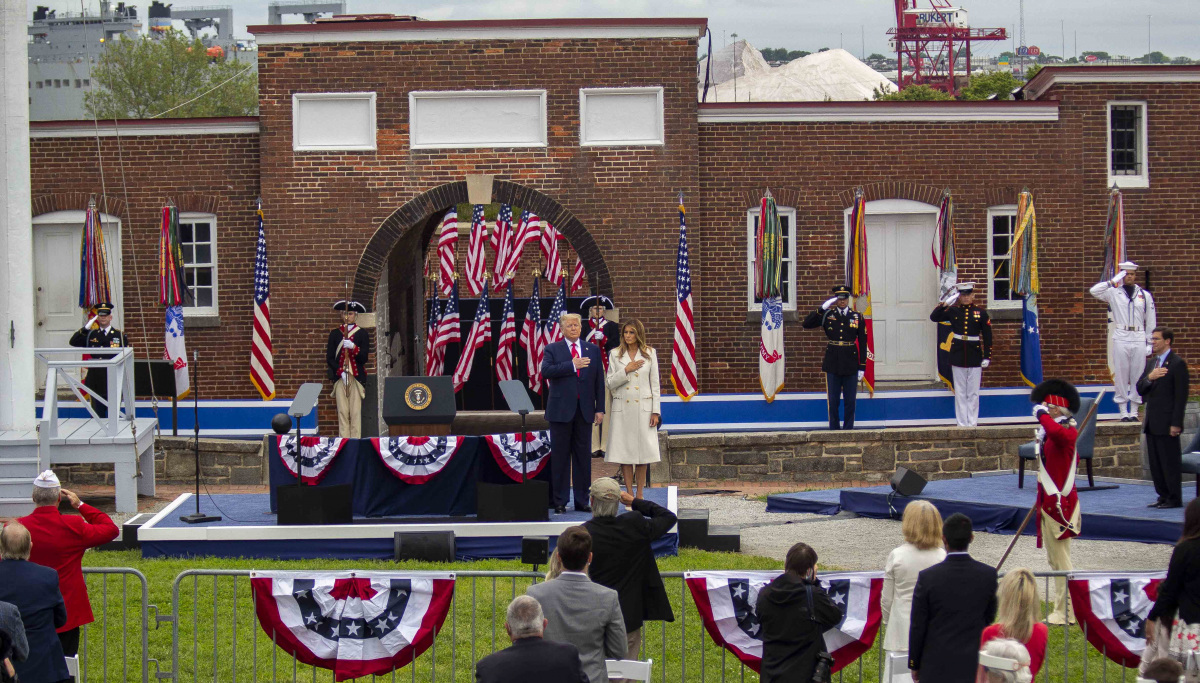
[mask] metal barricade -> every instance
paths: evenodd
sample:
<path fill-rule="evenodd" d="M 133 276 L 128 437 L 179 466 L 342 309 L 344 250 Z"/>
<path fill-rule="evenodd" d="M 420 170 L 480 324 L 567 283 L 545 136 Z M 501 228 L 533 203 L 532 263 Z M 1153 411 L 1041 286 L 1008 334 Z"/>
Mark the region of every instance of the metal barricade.
<path fill-rule="evenodd" d="M 150 611 L 157 613 L 157 608 L 149 602 L 149 590 L 146 577 L 135 568 L 82 568 L 93 610 L 94 621 L 80 628 L 78 682 L 140 681 L 148 683 L 151 662 L 157 667 L 158 660 L 151 657 L 149 638 Z M 130 587 L 131 577 L 135 583 Z"/>

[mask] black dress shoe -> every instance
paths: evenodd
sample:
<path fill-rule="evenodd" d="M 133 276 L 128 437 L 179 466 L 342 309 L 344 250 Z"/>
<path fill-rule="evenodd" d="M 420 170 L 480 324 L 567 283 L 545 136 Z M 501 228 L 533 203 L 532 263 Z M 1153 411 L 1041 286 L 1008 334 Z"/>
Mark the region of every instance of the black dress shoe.
<path fill-rule="evenodd" d="M 580 512 L 584 512 L 591 513 L 592 511 L 592 507 L 588 505 L 584 505 L 582 506 L 575 506 L 575 510 Z"/>
<path fill-rule="evenodd" d="M 1163 505 L 1165 501 L 1160 500 L 1153 503 L 1147 505 L 1148 508 L 1161 508 Z"/>
<path fill-rule="evenodd" d="M 563 514 L 567 511 L 566 510 L 565 506 L 561 505 L 556 505 L 554 508 L 555 514 Z"/>
<path fill-rule="evenodd" d="M 592 459 L 600 459 L 605 457 L 605 451 L 601 450 L 597 450 L 592 453 Z"/>
<path fill-rule="evenodd" d="M 1174 509 L 1183 507 L 1181 502 L 1172 502 L 1168 501 L 1163 503 L 1158 506 L 1159 509 Z"/>

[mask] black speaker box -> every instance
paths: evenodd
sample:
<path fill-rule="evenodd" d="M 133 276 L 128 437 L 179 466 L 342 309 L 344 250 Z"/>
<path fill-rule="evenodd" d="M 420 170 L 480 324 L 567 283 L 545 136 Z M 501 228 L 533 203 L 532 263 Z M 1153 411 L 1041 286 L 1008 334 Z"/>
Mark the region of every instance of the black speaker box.
<path fill-rule="evenodd" d="M 522 552 L 521 559 L 523 564 L 547 564 L 549 555 L 549 539 L 545 536 L 524 536 L 522 539 Z"/>
<path fill-rule="evenodd" d="M 899 467 L 890 479 L 891 488 L 899 494 L 905 496 L 917 496 L 922 492 L 927 482 L 921 475 L 908 469 L 903 467 Z"/>
<path fill-rule="evenodd" d="M 348 484 L 324 486 L 311 486 L 303 484 L 277 486 L 278 525 L 319 525 L 348 524 L 352 522 L 353 515 L 352 500 L 352 485 Z"/>
<path fill-rule="evenodd" d="M 394 561 L 409 560 L 414 560 L 436 562 L 454 562 L 456 555 L 456 539 L 453 531 L 434 531 L 430 532 L 394 532 Z"/>
<path fill-rule="evenodd" d="M 519 484 L 495 484 L 484 482 L 477 483 L 477 517 L 479 522 L 519 522 L 548 521 L 549 487 L 548 482 L 537 480 L 529 480 Z"/>

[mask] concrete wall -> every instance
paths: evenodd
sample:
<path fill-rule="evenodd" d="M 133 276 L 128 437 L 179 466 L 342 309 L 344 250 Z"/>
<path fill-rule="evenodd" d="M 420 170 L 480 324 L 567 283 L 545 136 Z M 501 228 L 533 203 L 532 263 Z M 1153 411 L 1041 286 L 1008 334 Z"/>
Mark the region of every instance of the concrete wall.
<path fill-rule="evenodd" d="M 200 439 L 201 474 L 203 483 L 212 486 L 239 485 L 265 485 L 269 481 L 264 441 L 207 439 Z M 184 437 L 161 437 L 160 444 L 163 449 L 155 454 L 156 483 L 172 485 L 193 484 L 195 475 L 194 440 Z M 112 465 L 77 464 L 53 467 L 65 487 L 114 485 Z"/>

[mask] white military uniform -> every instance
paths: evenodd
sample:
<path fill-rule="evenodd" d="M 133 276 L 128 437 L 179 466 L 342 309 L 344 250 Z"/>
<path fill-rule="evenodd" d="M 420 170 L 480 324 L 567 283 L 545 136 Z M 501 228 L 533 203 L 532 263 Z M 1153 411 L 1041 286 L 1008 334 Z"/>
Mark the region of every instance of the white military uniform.
<path fill-rule="evenodd" d="M 1126 270 L 1136 270 L 1136 264 L 1122 264 L 1122 269 L 1117 277 L 1094 285 L 1089 291 L 1092 295 L 1108 304 L 1114 324 L 1112 335 L 1112 372 L 1115 389 L 1114 401 L 1118 406 L 1122 417 L 1131 416 L 1136 417 L 1142 400 L 1136 389 L 1136 385 L 1145 367 L 1146 359 L 1150 351 L 1150 339 L 1156 324 L 1155 304 L 1151 293 L 1137 285 L 1133 285 L 1132 296 L 1126 292 L 1123 282 Z"/>

